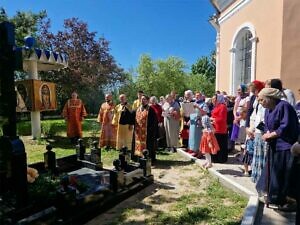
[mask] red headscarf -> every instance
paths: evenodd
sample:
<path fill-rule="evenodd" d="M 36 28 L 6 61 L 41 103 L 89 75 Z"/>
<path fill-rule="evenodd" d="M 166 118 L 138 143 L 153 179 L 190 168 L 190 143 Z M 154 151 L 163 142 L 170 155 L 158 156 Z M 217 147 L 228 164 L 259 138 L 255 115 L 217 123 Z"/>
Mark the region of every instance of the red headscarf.
<path fill-rule="evenodd" d="M 255 85 L 255 87 L 258 92 L 258 93 L 263 89 L 265 85 L 264 82 L 258 81 L 259 80 L 255 80 L 251 82 Z"/>

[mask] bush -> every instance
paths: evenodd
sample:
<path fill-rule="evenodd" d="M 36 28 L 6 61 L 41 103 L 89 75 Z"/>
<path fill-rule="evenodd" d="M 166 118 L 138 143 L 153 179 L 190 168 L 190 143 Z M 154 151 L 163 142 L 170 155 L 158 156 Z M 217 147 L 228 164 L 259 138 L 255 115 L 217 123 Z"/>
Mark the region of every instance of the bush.
<path fill-rule="evenodd" d="M 31 135 L 31 122 L 29 121 L 24 121 L 17 123 L 17 134 L 19 135 L 26 136 Z"/>
<path fill-rule="evenodd" d="M 62 119 L 51 119 L 53 120 L 47 119 L 49 120 L 42 120 L 41 123 L 41 131 L 44 136 L 47 137 L 62 135 L 65 135 L 67 129 L 66 126 L 66 122 Z M 97 123 L 95 119 L 85 119 L 82 124 L 82 128 L 84 132 L 90 132 L 92 136 L 93 137 L 97 137 L 99 134 L 100 125 Z M 22 121 L 17 124 L 17 131 L 18 135 L 23 136 L 27 136 L 31 135 L 31 122 L 29 121 Z"/>

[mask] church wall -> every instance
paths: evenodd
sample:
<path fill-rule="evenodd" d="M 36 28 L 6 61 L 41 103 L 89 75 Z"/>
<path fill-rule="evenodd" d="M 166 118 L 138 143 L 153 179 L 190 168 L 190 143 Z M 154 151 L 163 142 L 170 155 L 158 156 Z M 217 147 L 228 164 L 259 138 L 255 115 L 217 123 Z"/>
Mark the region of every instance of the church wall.
<path fill-rule="evenodd" d="M 296 99 L 300 100 L 300 96 L 298 95 L 298 91 L 300 88 L 300 25 L 299 27 L 300 21 L 300 0 L 290 0 L 288 1 L 284 1 L 283 10 L 283 30 L 282 47 L 282 51 L 281 74 L 284 87 L 288 88 L 293 90 L 295 95 Z"/>
<path fill-rule="evenodd" d="M 256 34 L 258 38 L 256 49 L 256 58 L 255 79 L 264 81 L 267 79 L 275 76 L 278 77 L 281 70 L 281 60 L 282 28 L 283 6 L 283 0 L 251 0 L 242 8 L 226 20 L 220 23 L 220 37 L 219 74 L 217 87 L 220 91 L 224 90 L 230 93 L 231 87 L 231 55 L 230 50 L 232 47 L 234 36 L 244 23 L 250 23 L 254 26 Z M 220 19 L 225 14 L 221 14 Z"/>

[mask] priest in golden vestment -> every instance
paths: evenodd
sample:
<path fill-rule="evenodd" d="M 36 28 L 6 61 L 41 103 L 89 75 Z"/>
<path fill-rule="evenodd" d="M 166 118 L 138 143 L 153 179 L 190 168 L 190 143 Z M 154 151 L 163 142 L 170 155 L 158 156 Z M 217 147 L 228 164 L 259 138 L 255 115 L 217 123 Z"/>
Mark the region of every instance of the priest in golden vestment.
<path fill-rule="evenodd" d="M 112 95 L 110 94 L 106 94 L 105 97 L 105 101 L 101 106 L 98 115 L 97 122 L 101 123 L 101 128 L 99 142 L 99 147 L 101 148 L 106 147 L 106 149 L 112 148 L 116 148 L 116 126 L 112 124 L 113 115 L 114 115 L 115 106 L 112 100 Z"/>
<path fill-rule="evenodd" d="M 127 103 L 126 95 L 122 93 L 119 97 L 120 103 L 115 108 L 115 112 L 113 117 L 112 124 L 116 126 L 117 130 L 116 147 L 119 151 L 122 147 L 127 147 L 128 150 L 131 150 L 132 147 L 133 129 L 134 120 L 133 115 L 130 104 Z"/>
<path fill-rule="evenodd" d="M 143 95 L 141 99 L 142 101 L 142 105 L 136 110 L 135 121 L 135 147 L 134 152 L 135 156 L 139 157 L 143 157 L 143 150 L 146 149 L 149 151 L 149 155 L 153 164 L 156 160 L 156 152 L 157 144 L 156 144 L 158 136 L 158 123 L 156 114 L 153 108 L 149 106 L 149 97 L 144 95 Z"/>
<path fill-rule="evenodd" d="M 133 110 L 137 110 L 137 108 L 139 108 L 142 104 L 141 98 L 144 93 L 144 92 L 140 90 L 140 92 L 139 90 L 137 94 L 138 98 L 139 99 L 137 99 L 133 102 L 132 109 Z"/>

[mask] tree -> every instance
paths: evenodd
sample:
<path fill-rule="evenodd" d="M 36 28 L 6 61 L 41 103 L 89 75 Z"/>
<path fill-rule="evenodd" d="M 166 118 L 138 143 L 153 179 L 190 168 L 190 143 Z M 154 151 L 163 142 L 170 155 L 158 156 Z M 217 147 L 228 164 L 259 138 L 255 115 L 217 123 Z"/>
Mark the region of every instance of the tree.
<path fill-rule="evenodd" d="M 186 84 L 188 88 L 189 89 L 194 91 L 199 91 L 206 95 L 207 96 L 212 96 L 215 92 L 215 84 L 208 79 L 207 78 L 205 75 L 199 74 L 190 74 L 186 79 Z"/>
<path fill-rule="evenodd" d="M 64 21 L 64 31 L 59 31 L 55 34 L 49 31 L 50 25 L 50 20 L 45 21 L 41 29 L 39 40 L 44 46 L 56 51 L 66 53 L 68 56 L 68 68 L 60 71 L 55 71 L 47 73 L 43 73 L 43 79 L 55 82 L 58 86 L 60 103 L 62 104 L 69 95 L 72 90 L 77 90 L 81 96 L 92 99 L 83 99 L 87 102 L 94 98 L 93 106 L 101 94 L 101 88 L 107 85 L 111 85 L 117 81 L 122 82 L 124 78 L 123 70 L 117 65 L 113 57 L 109 52 L 109 42 L 103 37 L 96 39 L 96 32 L 90 32 L 88 29 L 88 24 L 81 21 L 77 18 L 72 18 Z M 90 93 L 88 96 L 83 93 Z M 94 96 L 90 94 L 94 92 Z"/>
<path fill-rule="evenodd" d="M 146 94 L 158 96 L 165 95 L 173 90 L 175 90 L 179 93 L 183 92 L 186 86 L 185 83 L 185 75 L 186 77 L 185 71 L 186 65 L 182 59 L 175 57 L 169 57 L 165 60 L 160 59 L 155 61 L 148 55 L 142 55 L 138 66 L 137 71 L 138 75 L 136 83 L 137 88 L 143 90 Z"/>
<path fill-rule="evenodd" d="M 9 18 L 4 8 L 0 7 L 0 22 L 7 21 L 13 23 L 15 26 L 15 33 L 16 45 L 19 46 L 24 46 L 24 38 L 28 35 L 30 35 L 36 38 L 38 36 L 38 32 L 41 26 L 47 19 L 47 14 L 45 10 L 38 12 L 39 13 L 25 12 L 17 11 L 15 15 L 13 17 Z M 15 79 L 17 80 L 21 80 L 25 79 L 26 75 L 26 73 L 22 71 L 17 71 L 15 74 Z M 39 43 L 37 43 L 37 47 L 39 47 Z"/>
<path fill-rule="evenodd" d="M 204 93 L 204 94 L 208 96 L 212 96 L 214 94 L 215 90 L 215 77 L 216 69 L 215 56 L 215 52 L 211 52 L 210 56 L 204 56 L 200 58 L 192 65 L 191 69 L 191 73 L 187 80 L 188 86 L 192 89 L 190 90 L 200 91 Z"/>
<path fill-rule="evenodd" d="M 200 58 L 192 65 L 191 70 L 192 74 L 200 74 L 204 76 L 212 82 L 215 82 L 216 65 L 215 60 L 215 52 L 212 52 L 210 56 L 204 56 Z"/>
<path fill-rule="evenodd" d="M 156 61 L 158 69 L 158 77 L 157 81 L 156 90 L 157 96 L 164 95 L 165 95 L 169 93 L 174 90 L 179 94 L 183 94 L 183 92 L 187 89 L 186 80 L 187 72 L 185 71 L 187 67 L 186 63 L 181 59 L 177 57 L 172 56 L 170 57 L 169 57 L 165 60 L 158 60 Z"/>
<path fill-rule="evenodd" d="M 45 10 L 41 11 L 37 13 L 30 12 L 25 12 L 17 11 L 15 15 L 11 18 L 9 18 L 5 11 L 5 9 L 1 7 L 0 10 L 0 22 L 7 21 L 12 22 L 15 26 L 15 34 L 16 42 L 17 46 L 23 46 L 24 44 L 24 38 L 28 35 L 30 35 L 36 38 L 38 34 L 38 32 L 41 26 L 47 18 L 47 14 Z"/>
<path fill-rule="evenodd" d="M 132 69 L 124 74 L 125 78 L 124 80 L 118 89 L 119 90 L 114 92 L 118 94 L 116 95 L 122 94 L 122 93 L 126 94 L 127 100 L 129 102 L 133 102 L 137 97 L 138 88 L 136 83 L 134 80 L 134 70 Z M 118 96 L 115 97 L 118 99 Z"/>

